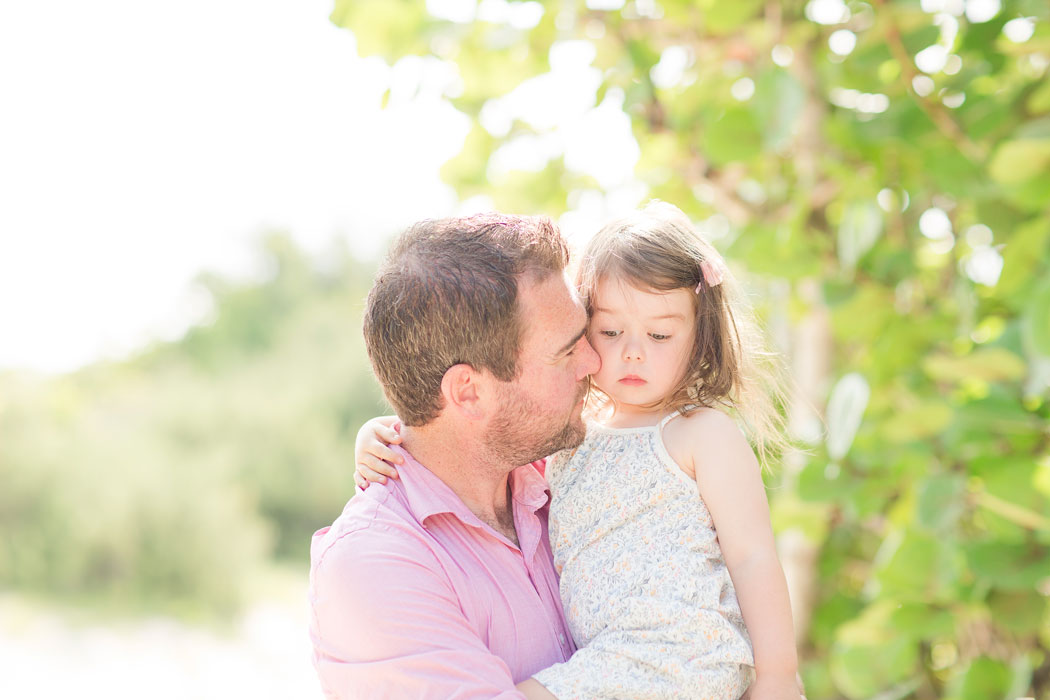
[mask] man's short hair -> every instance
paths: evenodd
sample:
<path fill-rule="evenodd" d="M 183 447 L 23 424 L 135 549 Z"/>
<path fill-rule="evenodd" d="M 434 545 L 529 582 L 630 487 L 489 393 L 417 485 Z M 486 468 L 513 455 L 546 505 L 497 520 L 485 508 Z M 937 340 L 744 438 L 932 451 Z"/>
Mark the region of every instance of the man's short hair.
<path fill-rule="evenodd" d="M 478 370 L 486 370 L 503 382 L 516 378 L 523 330 L 518 302 L 518 283 L 525 275 L 537 283 L 565 269 L 570 255 L 564 239 L 550 219 L 489 213 L 466 217 L 418 222 L 400 235 L 379 270 L 368 297 L 364 318 L 364 336 L 371 364 L 389 402 L 407 426 L 423 426 L 435 418 L 443 407 L 440 385 L 446 370 L 462 362 Z"/>

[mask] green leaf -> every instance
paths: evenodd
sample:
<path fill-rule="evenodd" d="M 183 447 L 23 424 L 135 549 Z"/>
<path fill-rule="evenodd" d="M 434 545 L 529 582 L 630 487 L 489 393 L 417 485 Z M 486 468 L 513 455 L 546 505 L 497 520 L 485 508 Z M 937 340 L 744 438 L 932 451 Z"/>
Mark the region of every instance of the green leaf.
<path fill-rule="evenodd" d="M 649 41 L 638 39 L 633 39 L 628 41 L 626 45 L 627 53 L 634 65 L 637 72 L 642 75 L 647 75 L 653 66 L 657 64 L 661 58 L 660 53 L 653 47 Z"/>
<path fill-rule="evenodd" d="M 996 288 L 997 292 L 1008 298 L 1020 293 L 1024 293 L 1034 280 L 1035 273 L 1040 270 L 1045 270 L 1047 257 L 1050 251 L 1050 219 L 1043 217 L 1026 222 L 1015 230 L 1006 232 L 1008 236 L 1002 253 L 1004 262 L 1001 276 Z"/>
<path fill-rule="evenodd" d="M 762 137 L 760 131 L 751 112 L 741 107 L 727 109 L 722 116 L 711 123 L 702 135 L 703 150 L 714 164 L 721 165 L 739 161 L 747 161 L 761 154 Z"/>
<path fill-rule="evenodd" d="M 1023 320 L 1023 329 L 1027 347 L 1036 353 L 1045 357 L 1050 357 L 1050 275 L 1041 281 L 1033 292 L 1025 308 Z"/>
<path fill-rule="evenodd" d="M 1040 483 L 1040 479 L 1045 479 L 1048 468 L 1038 463 L 1034 457 L 1024 456 L 1008 456 L 1003 458 L 989 457 L 974 461 L 972 468 L 974 474 L 979 475 L 984 491 L 999 499 L 1012 503 L 1041 515 L 1049 515 L 1050 499 Z"/>
<path fill-rule="evenodd" d="M 703 12 L 704 28 L 716 34 L 723 34 L 733 30 L 752 17 L 763 4 L 762 0 L 736 0 L 732 2 L 725 2 L 718 0 L 698 0 Z"/>
<path fill-rule="evenodd" d="M 1043 422 L 1029 412 L 1012 397 L 993 392 L 986 398 L 969 402 L 955 409 L 951 429 L 970 432 L 984 439 L 990 436 L 996 440 L 1022 438 L 1028 438 L 1042 434 L 1044 427 Z"/>
<path fill-rule="evenodd" d="M 921 482 L 918 489 L 917 518 L 919 526 L 934 532 L 944 530 L 955 524 L 963 511 L 966 484 L 964 478 L 957 474 L 943 474 L 928 477 Z"/>
<path fill-rule="evenodd" d="M 955 617 L 950 610 L 935 607 L 925 603 L 908 602 L 896 604 L 896 608 L 891 612 L 887 621 L 888 627 L 896 632 L 915 640 L 920 640 L 941 637 L 947 638 L 953 636 L 955 629 Z"/>
<path fill-rule="evenodd" d="M 1050 81 L 1044 81 L 1041 86 L 1034 91 L 1029 97 L 1026 105 L 1029 111 L 1033 113 L 1040 113 L 1050 111 Z"/>
<path fill-rule="evenodd" d="M 444 180 L 457 187 L 463 193 L 469 195 L 485 192 L 490 183 L 487 174 L 487 162 L 499 144 L 479 123 L 474 123 L 458 155 L 453 158 L 442 166 L 441 175 Z"/>
<path fill-rule="evenodd" d="M 832 306 L 833 321 L 832 326 L 833 331 L 843 343 L 854 342 L 864 343 L 870 342 L 884 330 L 885 326 L 894 314 L 892 291 L 880 285 L 864 284 L 858 285 L 854 293 L 842 302 Z"/>
<path fill-rule="evenodd" d="M 761 129 L 764 148 L 777 151 L 788 145 L 794 134 L 797 122 L 805 102 L 805 89 L 795 76 L 782 69 L 772 69 L 763 72 L 756 82 L 755 94 L 750 102 L 751 108 Z M 721 2 L 720 5 L 732 6 L 736 3 Z"/>
<path fill-rule="evenodd" d="M 851 202 L 846 208 L 838 229 L 838 241 L 837 250 L 841 266 L 851 271 L 855 268 L 859 259 L 872 248 L 882 231 L 883 225 L 883 216 L 876 204 L 871 201 Z"/>
<path fill-rule="evenodd" d="M 986 187 L 983 179 L 986 175 L 983 169 L 979 168 L 960 152 L 956 144 L 934 140 L 929 148 L 923 149 L 929 175 L 939 188 L 958 197 L 972 197 L 981 195 Z"/>
<path fill-rule="evenodd" d="M 846 499 L 848 494 L 857 489 L 857 484 L 846 475 L 842 474 L 840 468 L 831 466 L 824 462 L 812 459 L 806 466 L 799 475 L 798 492 L 800 498 L 807 501 L 826 502 L 840 502 Z"/>
<path fill-rule="evenodd" d="M 1050 576 L 1050 552 L 1045 546 L 996 540 L 971 543 L 964 548 L 971 571 L 981 580 L 993 586 L 1009 591 L 1031 590 L 1041 581 Z"/>
<path fill-rule="evenodd" d="M 877 585 L 878 594 L 885 597 L 900 596 L 918 598 L 927 598 L 945 593 L 945 586 L 955 578 L 959 563 L 955 561 L 956 553 L 940 538 L 908 530 L 887 536 L 877 555 L 873 580 Z"/>
<path fill-rule="evenodd" d="M 1047 599 L 1039 593 L 1033 590 L 1021 591 L 995 591 L 988 597 L 988 605 L 993 618 L 997 624 L 1020 636 L 1028 636 L 1036 634 L 1042 626 L 1047 607 Z"/>
<path fill-rule="evenodd" d="M 844 594 L 841 590 L 837 589 L 827 594 L 826 598 L 821 601 L 814 612 L 812 624 L 812 636 L 815 643 L 824 647 L 830 646 L 842 627 L 859 616 L 864 608 L 863 604 L 857 599 Z"/>
<path fill-rule="evenodd" d="M 334 24 L 351 30 L 356 38 L 358 52 L 360 56 L 379 55 L 393 63 L 405 55 L 421 55 L 429 52 L 428 38 L 432 35 L 437 22 L 427 15 L 424 3 L 411 0 L 336 0 L 330 19 Z"/>
<path fill-rule="evenodd" d="M 936 381 L 957 382 L 969 379 L 976 379 L 989 382 L 1002 381 L 1012 381 L 1024 376 L 1026 372 L 1026 364 L 1023 359 L 1006 349 L 998 347 L 981 348 L 962 357 L 942 354 L 930 356 L 923 363 L 923 368 L 927 375 Z"/>
<path fill-rule="evenodd" d="M 1019 184 L 1011 186 L 1003 186 L 1003 194 L 1008 201 L 1020 208 L 1033 213 L 1044 212 L 1050 202 L 1050 169 Z"/>
<path fill-rule="evenodd" d="M 1044 174 L 1050 166 L 1050 139 L 1042 138 L 1027 138 L 1003 142 L 996 150 L 989 166 L 989 174 L 995 180 L 1005 185 L 1018 185 L 1038 175 Z"/>
<path fill-rule="evenodd" d="M 828 402 L 826 413 L 828 426 L 826 444 L 829 456 L 834 460 L 841 460 L 847 453 L 854 439 L 870 397 L 870 386 L 860 373 L 848 373 L 835 384 Z"/>
<path fill-rule="evenodd" d="M 919 654 L 917 644 L 906 637 L 891 635 L 883 641 L 875 641 L 851 643 L 838 643 L 833 647 L 830 658 L 831 674 L 837 688 L 851 700 L 868 700 L 877 695 L 879 691 L 910 677 L 918 670 Z"/>
<path fill-rule="evenodd" d="M 1036 119 L 1030 120 L 1018 128 L 1015 133 L 1015 137 L 1021 139 L 1035 139 L 1050 140 L 1050 117 L 1043 117 Z"/>
<path fill-rule="evenodd" d="M 1002 662 L 985 657 L 979 657 L 971 662 L 964 672 L 957 676 L 949 683 L 946 700 L 989 700 L 993 698 L 1002 698 L 1009 688 L 1011 683 L 1012 675 L 1010 668 Z"/>
<path fill-rule="evenodd" d="M 951 422 L 953 413 L 952 408 L 942 400 L 934 399 L 927 399 L 914 406 L 910 406 L 896 411 L 886 420 L 881 424 L 881 432 L 886 438 L 896 442 L 903 442 L 927 438 L 937 434 Z"/>

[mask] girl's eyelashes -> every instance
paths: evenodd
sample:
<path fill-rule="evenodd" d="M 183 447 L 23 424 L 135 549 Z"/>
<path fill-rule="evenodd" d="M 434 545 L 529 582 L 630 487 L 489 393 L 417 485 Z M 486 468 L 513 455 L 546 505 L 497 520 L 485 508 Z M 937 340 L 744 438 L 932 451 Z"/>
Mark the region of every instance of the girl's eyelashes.
<path fill-rule="evenodd" d="M 601 336 L 609 338 L 615 338 L 621 335 L 624 332 L 620 330 L 601 330 L 597 332 Z M 670 334 L 651 333 L 647 334 L 655 341 L 664 341 L 669 339 L 672 337 Z"/>

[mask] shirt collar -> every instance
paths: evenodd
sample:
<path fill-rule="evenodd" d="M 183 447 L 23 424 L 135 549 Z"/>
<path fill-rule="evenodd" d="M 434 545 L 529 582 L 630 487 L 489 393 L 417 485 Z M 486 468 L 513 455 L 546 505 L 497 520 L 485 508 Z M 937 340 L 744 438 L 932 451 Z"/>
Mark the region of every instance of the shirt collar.
<path fill-rule="evenodd" d="M 466 524 L 479 527 L 483 523 L 463 502 L 460 498 L 445 482 L 419 462 L 403 447 L 391 445 L 392 449 L 402 454 L 405 459 L 404 463 L 398 466 L 398 472 L 411 510 L 422 524 L 431 516 L 443 513 L 450 513 Z M 550 494 L 547 482 L 531 463 L 512 470 L 510 480 L 512 501 L 532 512 L 536 511 L 548 504 Z"/>
<path fill-rule="evenodd" d="M 538 470 L 534 462 L 514 469 L 510 474 L 512 496 L 515 501 L 534 512 L 547 505 L 550 499 L 550 491 L 549 486 L 545 478 Z"/>

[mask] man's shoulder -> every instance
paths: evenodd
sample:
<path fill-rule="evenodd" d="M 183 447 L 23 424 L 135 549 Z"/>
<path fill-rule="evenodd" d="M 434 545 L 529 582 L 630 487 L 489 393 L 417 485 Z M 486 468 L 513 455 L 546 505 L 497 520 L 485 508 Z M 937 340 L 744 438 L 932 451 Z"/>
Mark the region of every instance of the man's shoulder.
<path fill-rule="evenodd" d="M 316 570 L 329 561 L 337 560 L 349 564 L 360 565 L 380 559 L 429 550 L 427 532 L 409 508 L 402 486 L 398 481 L 392 480 L 385 484 L 374 484 L 365 491 L 357 493 L 346 505 L 340 516 L 330 526 L 315 533 L 311 543 L 312 568 Z"/>

